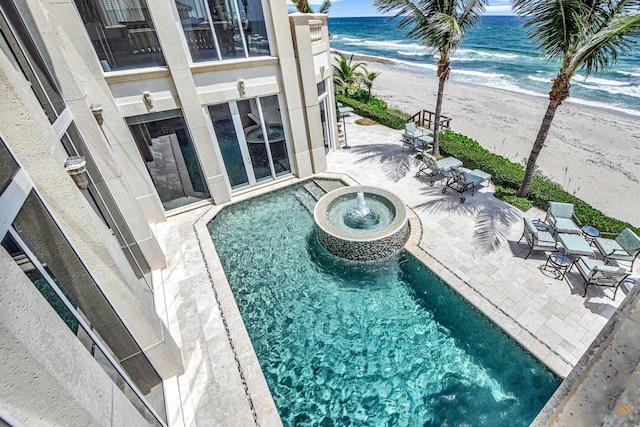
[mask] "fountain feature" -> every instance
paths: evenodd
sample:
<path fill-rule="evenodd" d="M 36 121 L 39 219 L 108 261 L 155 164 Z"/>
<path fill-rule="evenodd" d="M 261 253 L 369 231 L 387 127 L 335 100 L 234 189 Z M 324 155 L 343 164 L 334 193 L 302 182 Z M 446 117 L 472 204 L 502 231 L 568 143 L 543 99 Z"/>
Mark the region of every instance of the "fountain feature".
<path fill-rule="evenodd" d="M 379 222 L 379 215 L 376 213 L 371 211 L 367 205 L 364 195 L 364 192 L 360 191 L 356 193 L 357 199 L 357 206 L 349 211 L 344 215 L 344 222 L 349 228 L 366 229 L 370 229 L 376 226 Z"/>
<path fill-rule="evenodd" d="M 369 261 L 387 257 L 402 248 L 408 239 L 410 230 L 405 206 L 396 196 L 384 190 L 366 186 L 346 187 L 331 192 L 322 197 L 317 203 L 314 210 L 314 217 L 319 241 L 330 253 L 343 258 L 359 261 Z"/>

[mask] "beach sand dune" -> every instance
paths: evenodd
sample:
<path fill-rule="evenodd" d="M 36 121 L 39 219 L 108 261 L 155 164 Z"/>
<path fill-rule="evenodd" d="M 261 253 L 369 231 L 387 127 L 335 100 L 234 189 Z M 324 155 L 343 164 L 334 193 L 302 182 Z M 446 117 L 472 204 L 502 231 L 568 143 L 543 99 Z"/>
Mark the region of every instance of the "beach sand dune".
<path fill-rule="evenodd" d="M 539 172 L 561 185 L 568 191 L 610 216 L 629 222 L 640 227 L 640 118 L 587 107 L 566 100 L 558 109 L 544 147 L 537 161 Z M 476 140 L 487 149 L 522 164 L 526 162 L 548 104 L 546 96 L 533 96 L 449 80 L 446 85 L 442 114 L 453 118 L 451 128 Z M 377 60 L 369 57 L 356 58 L 360 61 L 365 61 L 369 70 L 382 73 L 374 82 L 373 93 L 386 101 L 390 106 L 412 114 L 424 109 L 434 111 L 437 91 L 437 79 L 412 72 L 404 66 Z M 455 79 L 455 68 L 452 73 Z"/>

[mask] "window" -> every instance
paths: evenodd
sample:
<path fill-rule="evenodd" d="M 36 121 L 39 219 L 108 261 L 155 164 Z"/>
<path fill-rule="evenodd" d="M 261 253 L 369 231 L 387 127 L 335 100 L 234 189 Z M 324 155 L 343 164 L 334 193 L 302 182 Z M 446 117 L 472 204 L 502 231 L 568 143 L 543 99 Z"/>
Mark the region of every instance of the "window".
<path fill-rule="evenodd" d="M 180 109 L 141 116 L 127 118 L 128 124 L 160 198 L 166 210 L 172 209 L 187 205 L 210 197 L 206 181 L 202 173 L 197 154 Z"/>
<path fill-rule="evenodd" d="M 261 1 L 254 0 L 175 0 L 176 6 L 191 55 L 194 62 L 262 56 L 270 55 L 269 45 Z"/>
<path fill-rule="evenodd" d="M 2 40 L 10 51 L 10 55 L 24 74 L 50 122 L 54 123 L 66 107 L 50 71 L 49 65 L 45 61 L 32 37 L 22 17 L 12 2 L 8 1 L 0 4 L 0 32 L 2 36 Z"/>
<path fill-rule="evenodd" d="M 74 0 L 78 11 L 104 71 L 119 70 L 166 65 L 149 11 L 146 0 Z"/>

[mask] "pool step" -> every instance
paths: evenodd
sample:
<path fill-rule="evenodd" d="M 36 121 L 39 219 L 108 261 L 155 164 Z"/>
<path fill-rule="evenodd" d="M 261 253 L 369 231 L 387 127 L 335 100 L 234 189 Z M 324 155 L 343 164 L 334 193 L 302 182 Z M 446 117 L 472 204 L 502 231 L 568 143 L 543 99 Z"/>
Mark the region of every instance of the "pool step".
<path fill-rule="evenodd" d="M 336 189 L 341 188 L 345 186 L 342 182 L 337 180 L 323 179 L 314 179 L 314 182 L 320 187 L 327 193 Z"/>
<path fill-rule="evenodd" d="M 301 188 L 295 192 L 295 196 L 308 211 L 313 215 L 314 208 L 316 203 L 316 199 L 314 197 L 310 192 L 305 189 Z"/>
<path fill-rule="evenodd" d="M 310 194 L 316 201 L 326 194 L 326 191 L 317 184 L 314 180 L 309 180 L 311 181 L 306 182 L 303 186 Z"/>

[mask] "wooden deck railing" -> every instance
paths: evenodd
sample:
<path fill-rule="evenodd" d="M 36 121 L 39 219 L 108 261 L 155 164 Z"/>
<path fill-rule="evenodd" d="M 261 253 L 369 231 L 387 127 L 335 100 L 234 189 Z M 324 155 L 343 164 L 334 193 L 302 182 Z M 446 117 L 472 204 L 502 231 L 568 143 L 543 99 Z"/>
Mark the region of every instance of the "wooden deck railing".
<path fill-rule="evenodd" d="M 435 113 L 427 110 L 422 110 L 410 117 L 406 123 L 415 122 L 418 127 L 424 127 L 432 130 L 435 122 Z M 440 115 L 440 129 L 449 129 L 452 118 L 446 116 Z"/>

